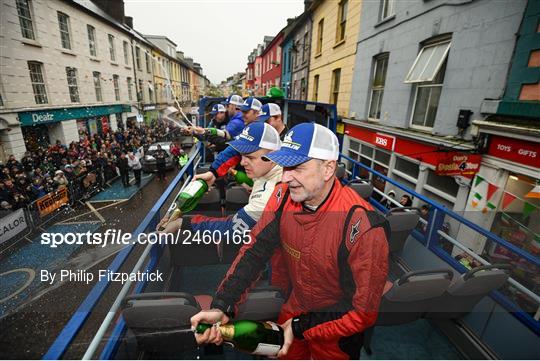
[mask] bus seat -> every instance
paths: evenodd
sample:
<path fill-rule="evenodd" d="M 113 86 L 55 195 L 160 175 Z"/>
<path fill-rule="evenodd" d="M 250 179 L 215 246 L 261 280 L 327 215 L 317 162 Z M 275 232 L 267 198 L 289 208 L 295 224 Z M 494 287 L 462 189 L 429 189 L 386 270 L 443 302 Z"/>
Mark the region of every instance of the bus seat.
<path fill-rule="evenodd" d="M 233 214 L 248 204 L 249 198 L 249 194 L 247 190 L 243 187 L 239 185 L 233 185 L 226 190 L 225 197 L 225 209 L 227 214 Z"/>
<path fill-rule="evenodd" d="M 465 273 L 456 279 L 440 297 L 434 303 L 425 317 L 431 319 L 456 319 L 470 312 L 480 300 L 491 292 L 501 287 L 507 280 L 509 276 L 508 271 L 512 267 L 508 264 L 495 264 L 477 267 Z"/>
<path fill-rule="evenodd" d="M 450 269 L 436 269 L 434 270 L 424 270 L 409 272 L 407 273 L 391 284 L 387 280 L 382 298 L 375 326 L 388 326 L 404 324 L 418 320 L 430 307 L 435 300 L 442 295 L 450 284 L 454 274 Z M 374 327 L 366 329 L 364 336 L 364 348 L 367 354 L 372 355 L 371 342 L 373 335 Z"/>
<path fill-rule="evenodd" d="M 415 271 L 407 273 L 394 282 L 391 288 L 389 288 L 382 298 L 376 325 L 396 325 L 411 322 L 419 318 L 430 308 L 433 301 L 444 293 L 450 284 L 453 277 L 453 272 L 448 269 L 436 269 L 434 270 L 425 270 Z"/>
<path fill-rule="evenodd" d="M 368 200 L 371 196 L 373 192 L 373 185 L 367 179 L 367 181 L 359 179 L 357 179 L 352 181 L 347 185 L 350 187 L 358 193 L 363 199 Z"/>
<path fill-rule="evenodd" d="M 391 234 L 389 241 L 389 249 L 390 253 L 396 253 L 401 251 L 404 247 L 406 241 L 409 236 L 418 223 L 420 216 L 419 209 L 414 207 L 398 207 L 392 209 L 387 213 L 386 217 L 390 225 Z"/>
<path fill-rule="evenodd" d="M 245 319 L 263 321 L 269 321 L 267 320 L 275 321 L 278 317 L 282 306 L 285 301 L 284 297 L 283 297 L 279 288 L 271 286 L 261 286 L 253 289 L 249 292 L 246 301 L 238 307 L 238 312 L 237 319 Z"/>
<path fill-rule="evenodd" d="M 221 200 L 219 190 L 215 188 L 210 188 L 199 201 L 196 207 L 190 214 L 198 214 L 214 216 L 222 216 L 221 204 Z"/>

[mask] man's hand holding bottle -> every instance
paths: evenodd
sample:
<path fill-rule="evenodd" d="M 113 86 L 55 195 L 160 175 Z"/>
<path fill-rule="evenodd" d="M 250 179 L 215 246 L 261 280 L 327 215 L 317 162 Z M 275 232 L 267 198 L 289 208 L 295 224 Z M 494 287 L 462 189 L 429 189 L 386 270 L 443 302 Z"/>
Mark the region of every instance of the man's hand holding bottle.
<path fill-rule="evenodd" d="M 205 323 L 214 325 L 225 324 L 229 322 L 229 318 L 220 310 L 216 309 L 209 310 L 200 312 L 191 317 L 191 326 L 194 331 L 200 323 Z M 203 334 L 195 333 L 195 337 L 198 344 L 206 344 L 213 343 L 219 345 L 223 343 L 223 339 L 220 332 L 218 327 L 213 327 L 205 331 Z"/>
<path fill-rule="evenodd" d="M 181 229 L 182 223 L 182 217 L 180 217 L 174 220 L 170 221 L 170 217 L 166 214 L 160 221 L 156 227 L 156 231 L 160 233 L 176 233 Z M 160 228 L 164 227 L 164 229 Z"/>
<path fill-rule="evenodd" d="M 208 172 L 197 174 L 194 177 L 194 179 L 201 179 L 205 181 L 207 183 L 208 187 L 210 187 L 215 183 L 216 179 L 215 175 L 212 172 L 208 171 Z"/>

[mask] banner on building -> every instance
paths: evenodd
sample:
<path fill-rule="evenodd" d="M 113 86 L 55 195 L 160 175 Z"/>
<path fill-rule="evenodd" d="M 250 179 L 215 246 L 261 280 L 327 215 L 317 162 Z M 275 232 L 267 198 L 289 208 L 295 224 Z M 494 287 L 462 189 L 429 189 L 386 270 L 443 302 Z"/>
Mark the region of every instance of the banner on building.
<path fill-rule="evenodd" d="M 470 154 L 455 152 L 451 152 L 440 158 L 436 167 L 436 174 L 442 176 L 470 176 L 475 174 L 479 171 L 481 160 L 481 155 L 477 154 Z"/>
<path fill-rule="evenodd" d="M 24 214 L 24 209 L 19 209 L 15 211 L 0 219 L 0 244 L 1 244 L 11 239 L 24 230 L 28 227 Z"/>
<path fill-rule="evenodd" d="M 36 201 L 36 205 L 38 210 L 41 217 L 43 217 L 59 208 L 63 205 L 67 204 L 69 200 L 67 188 L 64 187 L 55 192 L 48 194 L 41 198 Z"/>

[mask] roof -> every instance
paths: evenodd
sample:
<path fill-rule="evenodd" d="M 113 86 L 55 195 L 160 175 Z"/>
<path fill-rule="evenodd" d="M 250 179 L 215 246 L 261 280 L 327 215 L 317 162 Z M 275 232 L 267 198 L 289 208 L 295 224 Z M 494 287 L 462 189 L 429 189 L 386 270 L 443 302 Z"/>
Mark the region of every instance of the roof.
<path fill-rule="evenodd" d="M 177 46 L 177 44 L 175 43 L 167 37 L 162 35 L 151 35 L 145 34 L 144 36 L 147 38 L 162 39 L 166 40 L 173 44 L 173 45 Z"/>

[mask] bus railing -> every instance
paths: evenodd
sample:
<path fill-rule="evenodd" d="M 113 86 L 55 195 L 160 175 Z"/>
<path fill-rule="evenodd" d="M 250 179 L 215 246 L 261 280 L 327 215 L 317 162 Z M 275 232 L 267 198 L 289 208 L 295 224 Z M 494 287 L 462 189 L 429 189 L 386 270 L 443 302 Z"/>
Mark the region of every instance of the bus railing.
<path fill-rule="evenodd" d="M 426 227 L 424 232 L 415 229 L 412 233 L 413 237 L 435 254 L 461 273 L 465 272 L 469 269 L 457 259 L 461 255 L 457 252 L 466 253 L 482 264 L 510 263 L 514 266 L 509 282 L 499 291 L 493 292 L 491 297 L 537 334 L 540 334 L 540 324 L 539 320 L 540 308 L 540 296 L 534 291 L 540 289 L 539 285 L 527 281 L 533 277 L 520 276 L 516 269 L 516 265 L 522 265 L 522 269 L 528 267 L 530 273 L 540 273 L 540 259 L 493 233 L 479 226 L 474 222 L 417 192 L 349 157 L 342 154 L 340 160 L 346 160 L 351 168 L 349 172 L 351 179 L 360 179 L 358 175 L 361 168 L 402 190 L 425 203 L 431 208 L 428 219 L 424 220 Z M 474 252 L 468 247 L 459 241 L 460 236 L 471 232 L 486 239 L 484 251 L 480 254 Z M 509 255 L 507 261 L 499 257 L 490 262 L 490 249 L 497 248 Z M 388 211 L 382 204 L 373 198 L 369 201 L 378 209 L 383 212 Z M 374 187 L 374 191 L 384 199 L 396 202 L 383 192 Z M 445 228 L 445 224 L 450 222 L 459 227 L 451 232 Z"/>

